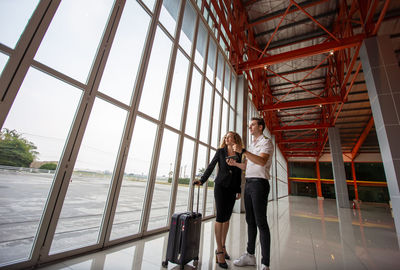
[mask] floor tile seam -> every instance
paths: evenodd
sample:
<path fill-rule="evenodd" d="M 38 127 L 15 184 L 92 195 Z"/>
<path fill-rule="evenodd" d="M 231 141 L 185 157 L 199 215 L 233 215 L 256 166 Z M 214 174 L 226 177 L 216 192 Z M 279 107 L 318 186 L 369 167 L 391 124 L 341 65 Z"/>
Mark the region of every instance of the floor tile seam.
<path fill-rule="evenodd" d="M 316 254 L 314 246 L 314 242 L 311 230 L 310 228 L 309 231 L 311 242 L 313 252 L 313 256 L 314 260 L 315 269 L 318 270 L 318 266 L 316 260 Z"/>

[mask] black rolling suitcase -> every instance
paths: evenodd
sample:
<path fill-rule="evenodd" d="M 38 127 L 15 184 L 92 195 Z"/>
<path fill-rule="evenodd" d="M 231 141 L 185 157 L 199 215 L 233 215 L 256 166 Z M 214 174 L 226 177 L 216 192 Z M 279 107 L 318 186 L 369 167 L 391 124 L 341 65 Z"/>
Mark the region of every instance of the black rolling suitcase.
<path fill-rule="evenodd" d="M 199 185 L 197 200 L 197 212 L 192 212 L 176 213 L 172 215 L 168 241 L 167 252 L 165 261 L 162 262 L 162 266 L 166 268 L 170 262 L 180 265 L 183 270 L 184 265 L 193 260 L 196 267 L 199 257 L 199 249 L 201 226 L 202 218 L 202 214 L 198 212 L 200 187 Z"/>

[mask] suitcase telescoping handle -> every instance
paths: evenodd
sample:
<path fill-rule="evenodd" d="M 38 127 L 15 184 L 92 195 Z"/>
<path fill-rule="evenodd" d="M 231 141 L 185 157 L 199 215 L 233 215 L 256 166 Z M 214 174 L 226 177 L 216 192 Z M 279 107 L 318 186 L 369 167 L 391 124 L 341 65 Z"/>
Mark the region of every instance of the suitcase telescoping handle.
<path fill-rule="evenodd" d="M 200 185 L 198 185 L 198 189 L 197 200 L 197 206 L 196 213 L 200 213 L 198 212 L 199 210 L 199 201 L 200 189 Z"/>

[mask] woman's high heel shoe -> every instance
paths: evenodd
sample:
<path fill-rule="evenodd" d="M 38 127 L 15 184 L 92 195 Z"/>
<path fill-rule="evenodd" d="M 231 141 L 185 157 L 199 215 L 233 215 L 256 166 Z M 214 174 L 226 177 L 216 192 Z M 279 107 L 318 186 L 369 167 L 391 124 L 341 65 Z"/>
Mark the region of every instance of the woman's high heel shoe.
<path fill-rule="evenodd" d="M 226 269 L 228 268 L 228 264 L 225 262 L 219 262 L 218 259 L 218 255 L 220 254 L 224 254 L 224 252 L 223 251 L 219 252 L 217 250 L 215 251 L 216 257 L 216 263 L 222 268 Z"/>
<path fill-rule="evenodd" d="M 229 255 L 226 251 L 226 247 L 224 245 L 223 247 L 223 251 L 225 254 L 225 258 L 226 260 L 230 260 L 231 259 Z"/>

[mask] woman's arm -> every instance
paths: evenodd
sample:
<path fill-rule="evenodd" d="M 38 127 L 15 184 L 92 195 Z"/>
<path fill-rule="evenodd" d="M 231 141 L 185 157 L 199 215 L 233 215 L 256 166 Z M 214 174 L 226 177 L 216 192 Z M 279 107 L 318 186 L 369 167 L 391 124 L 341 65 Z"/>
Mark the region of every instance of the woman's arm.
<path fill-rule="evenodd" d="M 201 185 L 208 180 L 209 177 L 212 173 L 213 172 L 216 165 L 218 161 L 218 157 L 220 152 L 220 150 L 218 149 L 215 154 L 212 160 L 209 164 L 207 168 L 203 174 L 203 175 L 200 180 L 194 181 L 194 184 L 201 184 Z M 200 183 L 196 182 L 199 181 Z"/>

